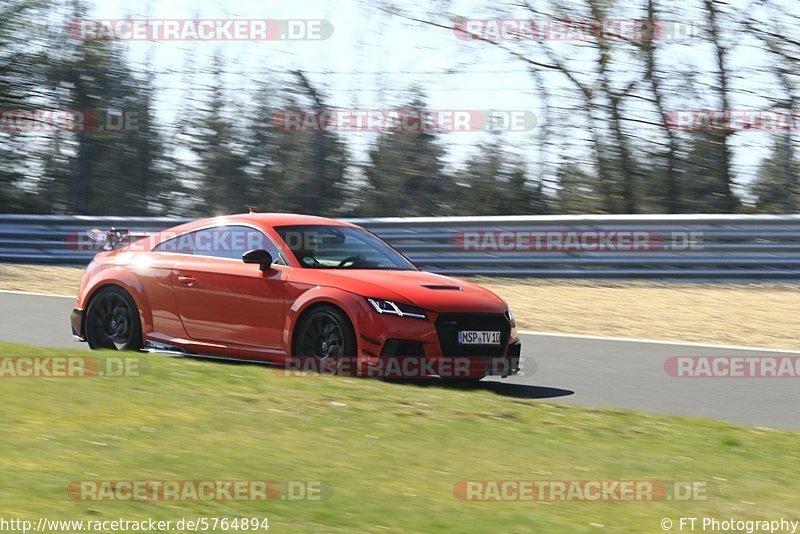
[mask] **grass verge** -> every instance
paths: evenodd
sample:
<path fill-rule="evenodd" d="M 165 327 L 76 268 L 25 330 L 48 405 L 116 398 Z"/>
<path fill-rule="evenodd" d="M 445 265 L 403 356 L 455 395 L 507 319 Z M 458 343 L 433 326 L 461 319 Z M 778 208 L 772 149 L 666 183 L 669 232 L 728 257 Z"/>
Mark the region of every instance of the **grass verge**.
<path fill-rule="evenodd" d="M 661 518 L 717 516 L 751 519 L 795 518 L 800 484 L 791 467 L 798 463 L 798 433 L 736 426 L 714 421 L 658 416 L 623 410 L 597 410 L 508 396 L 485 390 L 399 384 L 363 379 L 315 377 L 283 377 L 267 367 L 134 355 L 146 361 L 147 373 L 137 377 L 69 379 L 1 378 L 0 517 L 82 519 L 175 519 L 203 516 L 268 516 L 272 532 L 431 532 L 595 532 L 600 529 L 618 532 L 661 532 Z M 70 500 L 65 489 L 71 481 L 88 480 L 279 480 L 325 481 L 334 491 L 325 501 L 217 502 L 99 502 Z M 707 482 L 715 488 L 706 500 L 625 503 L 591 502 L 465 502 L 454 497 L 453 487 L 460 480 L 654 480 Z M 56 356 L 68 352 L 0 343 L 1 356 Z M 104 359 L 116 354 L 100 352 L 91 355 Z"/>

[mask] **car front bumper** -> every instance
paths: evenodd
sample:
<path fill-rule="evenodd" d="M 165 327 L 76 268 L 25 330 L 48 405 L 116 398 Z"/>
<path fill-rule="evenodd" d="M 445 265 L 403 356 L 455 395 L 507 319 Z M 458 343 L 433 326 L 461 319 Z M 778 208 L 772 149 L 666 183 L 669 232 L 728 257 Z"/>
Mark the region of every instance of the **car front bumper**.
<path fill-rule="evenodd" d="M 360 326 L 359 337 L 360 359 L 368 375 L 395 378 L 417 378 L 421 375 L 446 378 L 478 378 L 484 376 L 508 377 L 520 373 L 521 345 L 515 329 L 502 315 L 496 314 L 490 317 L 468 317 L 464 314 L 437 314 L 427 320 L 420 320 L 371 314 Z M 455 336 L 460 329 L 479 330 L 501 330 L 503 343 L 498 346 L 461 346 L 456 343 Z"/>
<path fill-rule="evenodd" d="M 511 375 L 517 375 L 520 371 L 521 347 L 521 342 L 518 337 L 510 343 L 507 352 L 505 360 L 506 361 L 508 373 L 500 375 L 504 378 Z"/>
<path fill-rule="evenodd" d="M 71 313 L 70 318 L 71 327 L 74 340 L 82 342 L 85 341 L 84 320 L 84 310 L 78 308 L 74 308 Z"/>

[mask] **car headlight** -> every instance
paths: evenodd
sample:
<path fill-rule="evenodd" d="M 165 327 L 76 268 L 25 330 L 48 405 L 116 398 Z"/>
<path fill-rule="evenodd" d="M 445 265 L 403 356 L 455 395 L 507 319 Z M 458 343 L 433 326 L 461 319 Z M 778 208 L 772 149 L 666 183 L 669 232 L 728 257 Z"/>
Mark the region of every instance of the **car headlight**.
<path fill-rule="evenodd" d="M 401 317 L 408 317 L 422 319 L 427 319 L 427 316 L 424 310 L 420 308 L 404 304 L 399 304 L 391 301 L 380 299 L 367 298 L 366 299 L 377 313 L 382 314 L 395 315 Z"/>
<path fill-rule="evenodd" d="M 506 314 L 512 327 L 515 327 L 516 325 L 515 317 L 514 317 L 513 313 L 510 308 L 508 308 Z"/>

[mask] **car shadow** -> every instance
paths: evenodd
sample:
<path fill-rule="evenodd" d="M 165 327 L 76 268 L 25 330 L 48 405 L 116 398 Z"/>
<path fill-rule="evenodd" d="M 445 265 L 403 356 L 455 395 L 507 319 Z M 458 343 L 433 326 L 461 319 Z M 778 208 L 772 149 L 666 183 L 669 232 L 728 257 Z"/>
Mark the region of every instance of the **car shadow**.
<path fill-rule="evenodd" d="M 562 397 L 574 395 L 574 391 L 560 388 L 540 386 L 533 386 L 521 384 L 514 384 L 498 382 L 479 382 L 473 385 L 474 389 L 490 391 L 499 395 L 516 398 L 535 399 L 542 399 Z"/>
<path fill-rule="evenodd" d="M 469 381 L 447 380 L 432 378 L 425 379 L 383 379 L 384 382 L 410 386 L 425 387 L 436 387 L 444 389 L 461 390 L 489 391 L 498 395 L 514 398 L 529 399 L 543 399 L 563 397 L 573 395 L 574 391 L 560 388 L 491 381 Z M 267 362 L 247 360 L 220 359 L 190 354 L 183 354 L 174 356 L 200 361 L 213 361 L 218 364 L 235 366 L 242 365 L 249 365 L 273 368 L 279 372 L 283 369 Z M 382 380 L 379 378 L 372 378 L 364 376 L 356 378 Z"/>
<path fill-rule="evenodd" d="M 463 382 L 433 379 L 435 380 L 393 380 L 389 382 L 421 387 L 436 387 L 445 389 L 460 390 L 488 391 L 502 396 L 526 399 L 543 399 L 563 397 L 573 395 L 574 391 L 560 388 L 488 381 L 470 382 Z"/>

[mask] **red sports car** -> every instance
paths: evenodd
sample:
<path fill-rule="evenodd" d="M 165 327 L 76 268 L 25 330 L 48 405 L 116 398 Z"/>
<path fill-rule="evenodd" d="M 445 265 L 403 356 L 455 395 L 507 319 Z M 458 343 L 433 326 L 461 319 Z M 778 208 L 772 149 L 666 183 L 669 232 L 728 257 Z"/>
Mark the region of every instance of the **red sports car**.
<path fill-rule="evenodd" d="M 106 251 L 96 255 L 84 275 L 71 319 L 73 334 L 94 349 L 145 349 L 197 356 L 261 361 L 294 369 L 394 377 L 437 377 L 476 379 L 492 374 L 506 377 L 519 371 L 520 345 L 511 311 L 501 298 L 474 283 L 420 271 L 406 257 L 366 229 L 350 223 L 313 216 L 285 214 L 243 214 L 196 221 L 135 239 L 123 231 L 94 232 L 109 241 Z M 121 249 L 110 246 L 120 240 Z"/>

